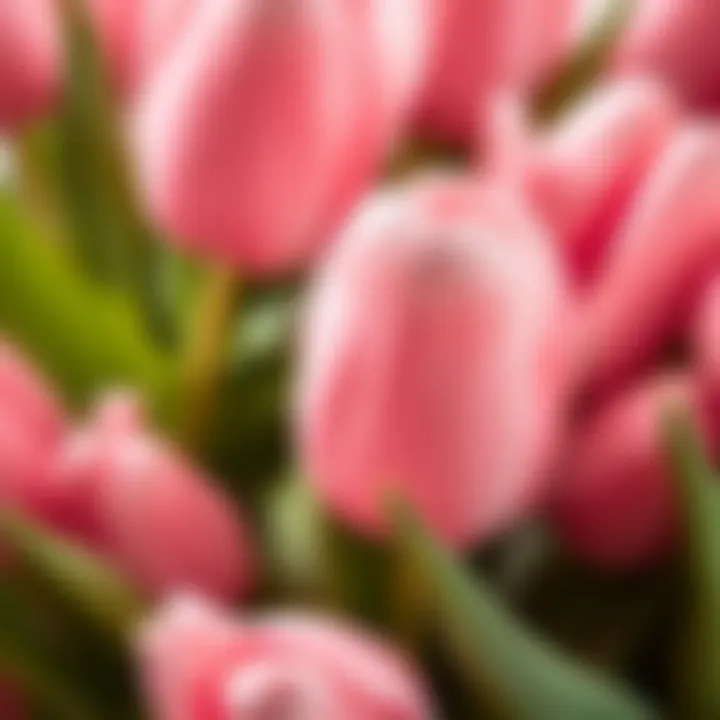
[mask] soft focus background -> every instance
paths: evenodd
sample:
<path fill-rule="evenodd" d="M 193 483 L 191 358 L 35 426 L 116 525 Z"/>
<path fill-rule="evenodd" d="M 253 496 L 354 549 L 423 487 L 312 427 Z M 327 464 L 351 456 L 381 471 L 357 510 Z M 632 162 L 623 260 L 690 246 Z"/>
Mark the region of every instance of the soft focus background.
<path fill-rule="evenodd" d="M 710 0 L 0 0 L 0 720 L 643 720 L 720 718 L 720 282 L 720 1 Z"/>

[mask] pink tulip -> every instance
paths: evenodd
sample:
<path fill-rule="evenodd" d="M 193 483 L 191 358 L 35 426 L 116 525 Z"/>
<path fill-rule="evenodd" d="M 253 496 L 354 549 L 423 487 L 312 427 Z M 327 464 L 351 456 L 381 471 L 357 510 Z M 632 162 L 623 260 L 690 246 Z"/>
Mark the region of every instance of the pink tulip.
<path fill-rule="evenodd" d="M 702 399 L 702 408 L 706 422 L 713 431 L 713 437 L 717 441 L 712 449 L 715 462 L 720 462 L 720 275 L 716 275 L 705 289 L 695 315 L 694 321 L 691 327 L 695 366 Z"/>
<path fill-rule="evenodd" d="M 389 3 L 384 0 L 343 0 L 351 16 L 345 43 L 352 51 L 354 80 L 353 85 L 353 108 L 348 120 L 343 152 L 336 158 L 337 180 L 329 202 L 329 220 L 324 227 L 335 232 L 363 190 L 369 187 L 416 105 L 425 77 L 430 56 L 437 39 L 440 0 L 399 0 Z"/>
<path fill-rule="evenodd" d="M 4 720 L 26 720 L 31 717 L 25 702 L 22 696 L 13 685 L 4 680 L 0 680 L 0 717 Z"/>
<path fill-rule="evenodd" d="M 141 633 L 140 646 L 143 673 L 153 715 L 158 720 L 262 720 L 266 719 L 309 720 L 428 720 L 433 716 L 427 694 L 410 667 L 379 641 L 320 617 L 284 614 L 235 621 L 218 609 L 191 598 L 176 599 L 152 618 Z"/>
<path fill-rule="evenodd" d="M 141 8 L 146 0 L 87 0 L 88 9 L 96 30 L 98 43 L 104 54 L 112 82 L 121 92 L 126 93 L 135 86 L 139 70 L 138 63 L 139 26 Z"/>
<path fill-rule="evenodd" d="M 53 112 L 62 96 L 66 78 L 64 33 L 59 0 L 4 0 L 0 9 L 0 130 L 13 130 Z M 138 16 L 141 0 L 80 0 L 85 2 L 113 83 L 122 91 L 130 89 L 136 81 L 136 68 Z"/>
<path fill-rule="evenodd" d="M 191 25 L 196 12 L 200 9 L 203 0 L 144 0 L 138 14 L 138 62 L 140 74 L 145 82 L 172 52 L 175 45 Z"/>
<path fill-rule="evenodd" d="M 664 413 L 685 409 L 701 421 L 697 390 L 690 376 L 674 375 L 654 378 L 612 400 L 578 430 L 575 437 L 570 438 L 556 498 L 551 513 L 559 534 L 573 553 L 588 562 L 607 569 L 630 570 L 651 564 L 664 558 L 673 545 L 676 522 L 676 501 L 663 434 Z"/>
<path fill-rule="evenodd" d="M 364 120 L 372 124 L 374 119 L 363 104 L 362 91 L 368 91 L 372 97 L 372 106 L 379 102 L 385 106 L 380 114 L 405 117 L 422 82 L 439 15 L 437 0 L 399 0 L 393 4 L 379 0 L 341 0 L 340 5 L 346 8 L 350 22 L 345 28 L 348 43 L 356 45 L 354 58 L 355 70 L 359 78 L 364 79 L 366 87 L 355 86 L 356 101 L 364 113 Z M 144 3 L 140 23 L 142 64 L 148 70 L 160 67 L 192 25 L 201 4 L 200 0 L 148 0 Z"/>
<path fill-rule="evenodd" d="M 66 447 L 56 467 L 50 501 L 54 514 L 51 521 L 83 540 L 109 557 L 143 589 L 154 595 L 163 595 L 179 588 L 195 588 L 215 597 L 228 598 L 247 593 L 255 577 L 254 556 L 245 523 L 235 514 L 230 502 L 201 472 L 144 430 L 141 413 L 131 399 L 121 395 L 107 399 L 86 429 L 79 431 Z"/>
<path fill-rule="evenodd" d="M 60 92 L 61 76 L 59 69 L 61 48 L 57 31 L 58 18 L 55 9 L 55 0 L 4 0 L 0 6 L 0 130 L 14 129 L 47 113 L 53 105 Z"/>
<path fill-rule="evenodd" d="M 614 62 L 613 71 L 617 74 L 652 74 L 665 80 L 676 93 L 692 107 L 703 109 L 720 109 L 720 47 L 717 42 L 716 32 L 720 24 L 720 5 L 712 0 L 647 0 L 639 3 L 634 22 L 618 49 Z"/>
<path fill-rule="evenodd" d="M 35 512 L 44 500 L 44 488 L 51 458 L 59 447 L 64 435 L 66 422 L 59 404 L 46 384 L 36 371 L 18 351 L 6 342 L 1 342 L 0 347 L 0 502 L 9 503 L 25 511 Z"/>
<path fill-rule="evenodd" d="M 186 248 L 254 273 L 280 272 L 299 266 L 316 253 L 331 227 L 374 176 L 409 106 L 420 74 L 431 23 L 424 2 L 383 3 L 378 0 L 259 2 L 252 0 L 210 0 L 194 11 L 159 63 L 140 99 L 134 125 L 139 176 L 150 210 L 157 222 Z"/>
<path fill-rule="evenodd" d="M 585 283 L 593 279 L 601 268 L 611 246 L 615 234 L 643 184 L 671 140 L 679 123 L 679 112 L 670 95 L 659 84 L 646 80 L 630 80 L 601 87 L 560 123 L 527 144 L 523 183 L 532 201 L 555 232 L 564 256 L 578 281 Z M 506 126 L 498 131 L 508 133 Z"/>
<path fill-rule="evenodd" d="M 299 437 L 312 482 L 325 504 L 342 518 L 371 535 L 386 531 L 384 504 L 393 491 L 408 499 L 442 538 L 457 546 L 481 539 L 526 512 L 544 488 L 542 469 L 553 445 L 566 375 L 564 357 L 567 332 L 563 284 L 555 256 L 543 233 L 512 195 L 469 178 L 439 177 L 390 191 L 368 201 L 343 233 L 313 287 L 306 322 L 298 385 Z"/>
<path fill-rule="evenodd" d="M 629 79 L 602 87 L 559 125 L 541 134 L 534 131 L 526 120 L 521 102 L 511 96 L 495 100 L 485 169 L 506 184 L 522 190 L 552 230 L 577 284 L 579 332 L 577 372 L 580 384 L 594 393 L 626 383 L 651 364 L 684 328 L 708 277 L 720 266 L 720 207 L 714 199 L 720 190 L 720 125 L 684 119 L 670 95 L 655 80 Z"/>
<path fill-rule="evenodd" d="M 369 24 L 368 35 L 375 43 L 377 57 L 374 68 L 376 93 L 389 130 L 397 130 L 398 122 L 405 119 L 416 102 L 427 72 L 431 54 L 439 40 L 438 25 L 442 15 L 440 0 L 399 0 L 395 3 L 388 3 L 381 0 L 345 0 L 355 6 L 355 11 L 365 16 L 365 23 Z M 359 47 L 359 55 L 362 63 L 365 48 Z"/>
<path fill-rule="evenodd" d="M 706 289 L 695 323 L 695 347 L 697 358 L 698 369 L 708 393 L 717 398 L 720 405 L 720 276 L 717 276 Z"/>
<path fill-rule="evenodd" d="M 661 156 L 618 233 L 600 276 L 581 308 L 580 374 L 588 384 L 615 382 L 628 377 L 654 359 L 667 342 L 683 328 L 709 276 L 720 264 L 720 169 L 720 126 L 696 124 L 688 127 L 678 134 Z"/>
<path fill-rule="evenodd" d="M 577 0 L 504 0 L 500 2 L 485 0 L 440 0 L 445 13 L 437 52 L 431 67 L 418 119 L 419 128 L 425 135 L 462 144 L 471 143 L 489 102 L 500 90 L 523 92 L 533 87 L 554 68 L 568 48 L 573 29 L 578 23 L 580 4 Z"/>
<path fill-rule="evenodd" d="M 211 0 L 201 8 L 145 91 L 139 107 L 136 128 L 140 176 L 151 211 L 161 225 L 186 246 L 250 270 L 263 271 L 294 264 L 305 254 L 317 228 L 319 212 L 330 193 L 330 179 L 348 109 L 349 54 L 342 42 L 346 18 L 337 3 L 316 2 L 309 6 L 294 1 L 286 4 Z"/>

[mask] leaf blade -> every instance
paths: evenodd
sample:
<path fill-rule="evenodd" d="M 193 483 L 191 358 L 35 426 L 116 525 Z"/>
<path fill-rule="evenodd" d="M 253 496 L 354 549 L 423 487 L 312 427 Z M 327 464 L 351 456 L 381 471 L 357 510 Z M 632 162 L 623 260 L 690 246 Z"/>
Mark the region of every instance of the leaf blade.
<path fill-rule="evenodd" d="M 509 614 L 490 590 L 479 580 L 473 581 L 447 552 L 429 536 L 408 510 L 400 508 L 395 512 L 397 537 L 401 550 L 422 576 L 425 587 L 429 593 L 440 635 L 466 681 L 474 688 L 479 712 L 491 712 L 512 720 L 549 720 L 561 717 L 575 717 L 587 720 L 657 720 L 655 711 L 619 683 L 574 663 L 537 636 Z"/>
<path fill-rule="evenodd" d="M 687 720 L 707 720 L 720 716 L 720 689 L 716 680 L 720 675 L 720 489 L 715 472 L 709 463 L 700 437 L 689 420 L 681 416 L 671 416 L 667 426 L 667 443 L 670 459 L 674 468 L 680 508 L 682 533 L 688 575 L 685 637 L 680 660 L 680 700 Z"/>
<path fill-rule="evenodd" d="M 573 100 L 582 96 L 582 90 L 591 85 L 604 68 L 623 31 L 632 17 L 638 0 L 612 0 L 610 7 L 606 8 L 603 14 L 589 31 L 587 36 L 567 62 L 539 93 L 534 102 L 536 117 L 544 121 L 550 121 L 562 113 Z"/>

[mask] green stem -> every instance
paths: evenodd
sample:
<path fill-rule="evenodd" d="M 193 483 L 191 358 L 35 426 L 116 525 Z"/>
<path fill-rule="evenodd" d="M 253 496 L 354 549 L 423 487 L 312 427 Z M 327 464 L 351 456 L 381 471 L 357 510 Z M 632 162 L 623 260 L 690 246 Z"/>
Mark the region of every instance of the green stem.
<path fill-rule="evenodd" d="M 417 572 L 408 554 L 398 547 L 393 547 L 393 560 L 394 605 L 393 629 L 399 642 L 405 649 L 408 655 L 417 655 L 421 652 L 426 630 L 427 620 L 431 611 L 429 591 L 421 576 Z"/>
<path fill-rule="evenodd" d="M 215 413 L 230 340 L 230 332 L 240 299 L 240 282 L 225 269 L 212 269 L 205 282 L 196 311 L 193 315 L 188 329 L 183 357 L 180 396 L 179 437 L 184 446 L 192 452 L 199 453 L 203 451 L 209 435 L 211 421 Z"/>

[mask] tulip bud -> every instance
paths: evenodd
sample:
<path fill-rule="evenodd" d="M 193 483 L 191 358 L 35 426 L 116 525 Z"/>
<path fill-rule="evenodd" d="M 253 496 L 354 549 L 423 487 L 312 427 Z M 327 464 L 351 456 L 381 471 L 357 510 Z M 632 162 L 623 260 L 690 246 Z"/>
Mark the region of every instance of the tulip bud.
<path fill-rule="evenodd" d="M 65 430 L 65 419 L 59 404 L 37 372 L 17 351 L 6 342 L 1 342 L 0 347 L 0 502 L 10 503 L 30 512 L 35 512 L 43 504 L 45 480 L 52 454 L 56 451 L 62 441 Z"/>
<path fill-rule="evenodd" d="M 709 285 L 704 294 L 697 316 L 695 324 L 695 350 L 698 369 L 703 381 L 703 386 L 720 401 L 720 276 L 717 276 Z"/>
<path fill-rule="evenodd" d="M 179 588 L 194 588 L 214 597 L 228 598 L 247 593 L 254 578 L 254 560 L 249 536 L 243 521 L 235 516 L 229 500 L 199 471 L 160 442 L 143 431 L 141 414 L 131 399 L 114 396 L 104 402 L 87 428 L 80 430 L 67 445 L 55 468 L 53 504 L 57 510 L 55 523 L 109 557 L 143 589 L 154 595 L 163 595 Z"/>
<path fill-rule="evenodd" d="M 673 545 L 676 526 L 676 499 L 663 430 L 664 419 L 669 412 L 686 411 L 703 424 L 697 390 L 690 376 L 673 375 L 654 378 L 612 400 L 580 428 L 575 437 L 570 439 L 558 489 L 551 513 L 559 533 L 572 552 L 585 561 L 607 569 L 630 570 L 662 560 Z"/>
<path fill-rule="evenodd" d="M 442 15 L 439 0 L 400 0 L 396 3 L 388 3 L 381 0 L 349 0 L 356 3 L 368 26 L 368 36 L 375 44 L 377 57 L 374 70 L 376 77 L 375 85 L 379 103 L 388 117 L 387 124 L 391 131 L 398 129 L 398 119 L 404 118 L 417 100 L 417 95 L 424 80 L 431 53 L 438 41 L 438 25 Z M 359 54 L 362 62 L 364 54 L 361 46 Z"/>
<path fill-rule="evenodd" d="M 371 183 L 415 107 L 425 76 L 429 59 L 437 40 L 438 19 L 441 15 L 438 0 L 399 0 L 389 3 L 384 0 L 343 0 L 349 11 L 351 22 L 347 24 L 345 45 L 351 50 L 353 73 L 353 111 L 349 114 L 343 151 L 337 157 L 338 178 L 329 203 L 328 230 L 335 231 L 359 196 Z"/>
<path fill-rule="evenodd" d="M 317 495 L 338 515 L 371 535 L 386 531 L 384 502 L 393 491 L 410 501 L 427 522 L 449 543 L 465 544 L 484 537 L 525 513 L 544 487 L 542 469 L 554 441 L 565 380 L 564 286 L 551 246 L 520 203 L 497 188 L 468 179 L 444 177 L 425 180 L 371 199 L 345 230 L 314 284 L 307 313 L 298 386 L 299 438 Z"/>
<path fill-rule="evenodd" d="M 613 70 L 616 74 L 648 74 L 664 79 L 674 92 L 692 107 L 703 109 L 720 109 L 720 48 L 717 43 L 716 32 L 720 22 L 720 5 L 712 0 L 654 0 L 650 2 L 638 2 L 634 21 L 619 46 L 614 59 Z"/>
<path fill-rule="evenodd" d="M 668 145 L 679 122 L 678 109 L 671 96 L 659 84 L 646 80 L 628 80 L 599 88 L 564 120 L 537 141 L 527 161 L 524 183 L 528 194 L 544 218 L 554 230 L 575 277 L 585 283 L 596 275 L 611 248 L 613 238 L 643 183 Z"/>
<path fill-rule="evenodd" d="M 172 52 L 175 45 L 191 25 L 196 12 L 200 9 L 203 0 L 145 0 L 139 11 L 138 30 L 138 62 L 141 77 L 146 81 Z"/>
<path fill-rule="evenodd" d="M 711 449 L 715 460 L 720 462 L 720 276 L 716 276 L 707 286 L 697 309 L 692 329 L 693 333 L 693 348 L 696 372 L 698 379 L 705 421 L 713 434 L 714 445 Z"/>
<path fill-rule="evenodd" d="M 0 683 L 0 717 L 4 720 L 26 720 L 31 717 L 23 698 L 14 686 L 3 679 Z"/>
<path fill-rule="evenodd" d="M 104 55 L 113 85 L 124 92 L 135 86 L 139 70 L 138 63 L 139 27 L 141 7 L 146 0 L 86 0 L 89 13 L 96 30 L 98 43 Z"/>
<path fill-rule="evenodd" d="M 322 0 L 279 2 L 212 0 L 189 12 L 193 15 L 144 89 L 134 124 L 139 176 L 149 208 L 158 223 L 187 248 L 254 273 L 282 272 L 304 263 L 323 241 L 327 227 L 336 221 L 371 178 L 394 135 L 387 126 L 396 124 L 406 111 L 421 66 L 415 55 L 423 53 L 425 18 L 411 13 L 407 27 L 400 25 L 394 3 Z M 392 28 L 403 27 L 403 42 L 393 46 Z M 413 3 L 416 14 L 424 4 Z"/>
<path fill-rule="evenodd" d="M 601 274 L 581 310 L 581 374 L 589 384 L 616 382 L 629 376 L 651 360 L 683 326 L 695 306 L 707 278 L 720 264 L 720 150 L 720 126 L 695 124 L 678 133 L 661 157 L 645 184 L 618 236 Z"/>
<path fill-rule="evenodd" d="M 567 50 L 573 27 L 577 25 L 579 3 L 575 0 L 504 0 L 500 3 L 474 0 L 441 0 L 444 13 L 437 52 L 432 63 L 418 118 L 420 129 L 429 136 L 467 145 L 474 139 L 478 120 L 483 117 L 489 100 L 500 91 L 523 91 L 532 87 L 547 74 Z"/>
<path fill-rule="evenodd" d="M 57 29 L 58 19 L 54 0 L 4 0 L 0 6 L 0 130 L 13 129 L 25 123 L 36 119 L 48 111 L 59 94 L 61 81 L 60 62 L 61 49 Z"/>
<path fill-rule="evenodd" d="M 428 720 L 433 716 L 427 694 L 410 667 L 380 642 L 324 618 L 299 615 L 277 615 L 236 622 L 212 606 L 190 598 L 179 598 L 174 600 L 147 623 L 140 636 L 141 662 L 153 716 L 159 720 L 263 720 L 267 718 L 293 720 L 353 720 L 363 718 L 382 720 Z"/>

